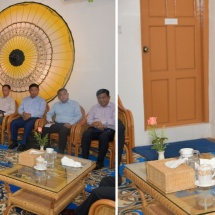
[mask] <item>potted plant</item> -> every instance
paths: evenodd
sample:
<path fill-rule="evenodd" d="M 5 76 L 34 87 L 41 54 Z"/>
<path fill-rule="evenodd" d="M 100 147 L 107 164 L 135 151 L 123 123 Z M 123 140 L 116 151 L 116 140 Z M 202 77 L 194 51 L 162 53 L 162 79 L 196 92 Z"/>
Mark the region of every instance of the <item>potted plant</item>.
<path fill-rule="evenodd" d="M 165 143 L 168 139 L 165 135 L 165 126 L 163 126 L 160 133 L 158 132 L 156 128 L 157 122 L 157 117 L 149 117 L 148 122 L 148 132 L 150 139 L 151 137 L 152 143 L 152 149 L 156 150 L 158 153 L 158 159 L 164 159 L 164 153 L 166 148 L 168 144 L 166 143 Z"/>
<path fill-rule="evenodd" d="M 34 132 L 34 137 L 36 138 L 37 142 L 40 147 L 40 150 L 44 150 L 44 147 L 47 145 L 48 141 L 48 134 L 46 134 L 43 138 L 42 135 L 42 127 L 38 127 L 37 131 Z"/>

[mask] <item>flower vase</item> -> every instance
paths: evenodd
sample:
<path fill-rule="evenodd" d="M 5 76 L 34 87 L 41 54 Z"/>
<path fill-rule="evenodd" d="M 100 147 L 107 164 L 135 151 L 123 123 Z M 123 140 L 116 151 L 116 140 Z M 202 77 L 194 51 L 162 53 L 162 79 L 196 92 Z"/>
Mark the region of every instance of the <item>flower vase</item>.
<path fill-rule="evenodd" d="M 165 159 L 164 155 L 165 151 L 158 151 L 158 160 L 162 160 Z"/>
<path fill-rule="evenodd" d="M 40 146 L 40 150 L 43 151 L 44 151 L 44 146 Z"/>

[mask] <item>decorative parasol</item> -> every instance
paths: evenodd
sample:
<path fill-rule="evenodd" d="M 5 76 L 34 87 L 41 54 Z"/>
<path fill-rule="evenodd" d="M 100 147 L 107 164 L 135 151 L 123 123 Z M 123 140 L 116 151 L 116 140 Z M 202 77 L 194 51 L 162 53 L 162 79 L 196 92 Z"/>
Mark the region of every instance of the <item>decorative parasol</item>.
<path fill-rule="evenodd" d="M 70 77 L 74 63 L 74 43 L 71 32 L 63 18 L 58 13 L 48 6 L 39 3 L 31 2 L 26 2 L 13 5 L 1 11 L 0 16 L 0 85 L 9 84 L 12 89 L 12 96 L 19 104 L 23 98 L 29 95 L 28 90 L 29 84 L 36 83 L 40 85 L 40 96 L 44 98 L 47 102 L 53 99 L 56 95 L 58 89 L 64 87 Z"/>

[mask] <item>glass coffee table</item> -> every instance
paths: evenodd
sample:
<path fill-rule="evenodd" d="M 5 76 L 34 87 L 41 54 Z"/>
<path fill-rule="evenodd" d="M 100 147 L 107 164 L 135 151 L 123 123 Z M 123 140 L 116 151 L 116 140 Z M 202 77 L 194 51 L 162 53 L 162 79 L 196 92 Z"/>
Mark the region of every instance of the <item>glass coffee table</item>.
<path fill-rule="evenodd" d="M 42 214 L 46 215 L 59 214 L 75 197 L 81 193 L 83 193 L 84 197 L 85 178 L 89 172 L 90 172 L 96 167 L 95 162 L 88 160 L 76 157 L 65 155 L 70 158 L 81 163 L 83 167 L 75 168 L 77 167 L 69 167 L 61 165 L 61 159 L 64 155 L 58 154 L 55 160 L 55 167 L 52 169 L 48 169 L 44 171 L 40 171 L 30 167 L 19 164 L 16 164 L 11 168 L 0 171 L 0 180 L 5 183 L 8 194 L 8 205 L 5 214 L 9 214 L 11 207 L 18 207 L 26 210 L 36 214 Z M 11 193 L 10 189 L 9 184 L 11 184 L 22 188 L 14 193 Z"/>
<path fill-rule="evenodd" d="M 125 176 L 133 182 L 133 183 L 138 189 L 142 198 L 143 206 L 143 213 L 144 211 L 144 205 L 146 205 L 146 200 L 144 199 L 145 193 L 149 194 L 152 197 L 162 205 L 174 214 L 181 215 L 185 215 L 190 214 L 194 215 L 207 214 L 215 214 L 215 186 L 207 187 L 197 187 L 192 189 L 180 191 L 172 193 L 165 193 L 159 189 L 159 188 L 147 181 L 146 168 L 146 162 L 142 163 L 128 164 L 124 171 Z"/>

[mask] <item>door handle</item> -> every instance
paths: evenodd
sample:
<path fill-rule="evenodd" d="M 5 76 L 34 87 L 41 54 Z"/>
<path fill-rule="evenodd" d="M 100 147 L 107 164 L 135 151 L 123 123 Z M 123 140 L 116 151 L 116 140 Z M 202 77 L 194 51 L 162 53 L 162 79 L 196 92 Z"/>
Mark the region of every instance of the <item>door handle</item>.
<path fill-rule="evenodd" d="M 146 53 L 150 52 L 149 51 L 149 48 L 146 46 L 143 47 L 143 52 Z"/>

